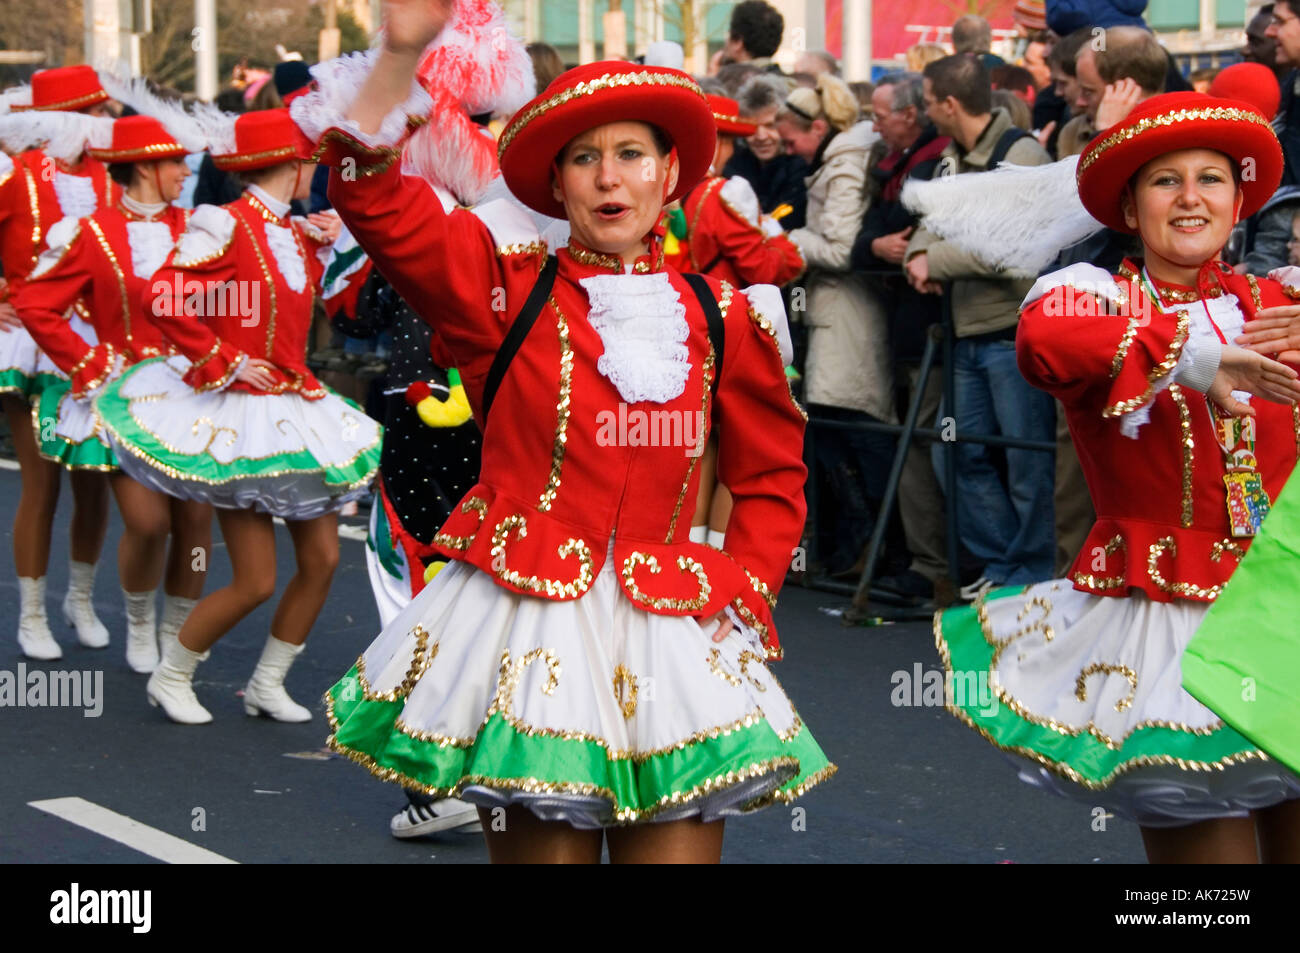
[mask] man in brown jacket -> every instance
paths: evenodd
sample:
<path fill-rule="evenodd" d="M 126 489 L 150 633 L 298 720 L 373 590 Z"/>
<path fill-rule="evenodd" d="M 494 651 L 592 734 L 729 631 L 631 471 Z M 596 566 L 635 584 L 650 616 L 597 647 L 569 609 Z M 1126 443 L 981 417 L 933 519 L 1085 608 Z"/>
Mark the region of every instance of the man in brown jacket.
<path fill-rule="evenodd" d="M 955 418 L 957 434 L 994 434 L 1050 442 L 1055 436 L 1055 409 L 1050 396 L 1029 386 L 1016 365 L 1015 340 L 1020 305 L 1031 281 L 1008 278 L 925 229 L 924 222 L 910 240 L 905 256 L 907 279 L 919 290 L 949 294 L 956 341 L 954 360 L 955 389 L 941 415 Z M 974 585 L 1028 583 L 1053 577 L 1053 508 L 1054 464 L 1052 452 L 1007 449 L 1007 478 L 1004 484 L 985 445 L 959 442 L 957 512 L 962 543 L 985 564 L 984 578 Z M 940 133 L 953 139 L 946 161 L 954 173 L 985 172 L 1003 161 L 1021 165 L 1047 164 L 1049 156 L 1031 135 L 1015 128 L 1004 110 L 992 110 L 989 71 L 973 56 L 955 55 L 929 64 L 924 71 L 926 111 Z"/>

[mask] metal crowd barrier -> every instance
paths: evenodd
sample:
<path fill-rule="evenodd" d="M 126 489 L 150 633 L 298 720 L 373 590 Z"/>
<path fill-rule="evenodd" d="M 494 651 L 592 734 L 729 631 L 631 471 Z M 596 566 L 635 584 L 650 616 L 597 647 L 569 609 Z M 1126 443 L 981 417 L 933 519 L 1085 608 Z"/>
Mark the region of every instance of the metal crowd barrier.
<path fill-rule="evenodd" d="M 872 534 L 867 547 L 863 571 L 856 585 L 845 584 L 823 575 L 805 577 L 805 587 L 852 595 L 852 606 L 845 614 L 845 623 L 862 623 L 881 615 L 896 618 L 929 618 L 933 609 L 908 607 L 872 614 L 871 605 L 893 602 L 886 593 L 871 588 L 883 546 L 890 518 L 895 507 L 905 459 L 916 436 L 937 440 L 943 456 L 943 483 L 948 577 L 954 594 L 960 590 L 959 536 L 956 505 L 957 472 L 956 445 L 963 442 L 1054 453 L 1056 442 L 1035 441 L 992 434 L 964 434 L 959 428 L 950 440 L 938 428 L 918 426 L 921 402 L 940 349 L 942 353 L 943 385 L 941 407 L 949 418 L 960 419 L 955 399 L 953 361 L 956 338 L 952 321 L 950 284 L 945 284 L 942 300 L 942 319 L 929 328 L 916 382 L 902 425 L 875 421 L 847 422 L 809 417 L 809 436 L 805 441 L 805 456 L 809 471 L 806 494 L 813 561 L 817 555 L 818 499 L 815 442 L 819 430 L 861 430 L 896 434 L 899 438 Z M 882 272 L 878 274 L 897 278 L 897 271 Z"/>

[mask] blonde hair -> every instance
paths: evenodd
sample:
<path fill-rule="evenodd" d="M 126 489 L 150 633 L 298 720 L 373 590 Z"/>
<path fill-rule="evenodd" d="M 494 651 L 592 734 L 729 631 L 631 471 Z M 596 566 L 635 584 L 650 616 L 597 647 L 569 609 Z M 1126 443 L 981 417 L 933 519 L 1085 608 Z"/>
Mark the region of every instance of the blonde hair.
<path fill-rule="evenodd" d="M 923 71 L 925 66 L 948 55 L 944 47 L 936 43 L 918 43 L 907 49 L 906 54 L 907 71 L 919 73 Z"/>
<path fill-rule="evenodd" d="M 781 111 L 782 115 L 791 119 L 805 131 L 810 128 L 814 119 L 823 118 L 835 131 L 842 132 L 853 126 L 861 116 L 858 98 L 844 81 L 828 73 L 818 75 L 816 88 L 797 88 L 789 94 Z"/>

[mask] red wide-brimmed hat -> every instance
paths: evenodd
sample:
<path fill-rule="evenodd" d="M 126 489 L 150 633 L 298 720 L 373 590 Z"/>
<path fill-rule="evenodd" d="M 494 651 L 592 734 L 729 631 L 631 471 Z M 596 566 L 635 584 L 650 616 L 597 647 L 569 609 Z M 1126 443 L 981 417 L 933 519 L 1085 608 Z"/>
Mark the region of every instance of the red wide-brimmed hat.
<path fill-rule="evenodd" d="M 273 166 L 296 159 L 312 159 L 312 143 L 302 134 L 286 108 L 250 111 L 239 115 L 234 124 L 235 148 L 218 152 L 215 147 L 211 154 L 214 164 L 220 169 L 230 171 L 245 171 Z"/>
<path fill-rule="evenodd" d="M 753 135 L 757 130 L 757 124 L 741 118 L 739 114 L 739 105 L 736 100 L 718 95 L 708 95 L 707 99 L 714 116 L 717 132 L 721 134 L 745 137 Z"/>
<path fill-rule="evenodd" d="M 1280 88 L 1276 74 L 1264 64 L 1249 62 L 1240 62 L 1224 68 L 1216 76 L 1209 87 L 1209 96 L 1242 101 L 1255 105 L 1266 118 L 1274 117 L 1277 113 L 1280 101 Z"/>
<path fill-rule="evenodd" d="M 106 163 L 124 163 L 147 162 L 159 159 L 185 156 L 189 151 L 170 134 L 159 120 L 144 115 L 134 115 L 116 120 L 113 124 L 111 144 L 102 148 L 90 147 L 86 150 L 91 157 Z"/>
<path fill-rule="evenodd" d="M 1209 149 L 1225 154 L 1237 165 L 1244 200 L 1240 214 L 1243 219 L 1259 210 L 1278 188 L 1283 168 L 1282 150 L 1268 120 L 1250 103 L 1189 92 L 1161 94 L 1140 104 L 1122 121 L 1098 136 L 1080 157 L 1077 170 L 1079 192 L 1083 205 L 1099 222 L 1117 231 L 1133 233 L 1123 219 L 1122 198 L 1126 186 L 1144 164 L 1162 155 L 1185 149 Z"/>
<path fill-rule="evenodd" d="M 51 111 L 71 111 L 80 110 L 109 99 L 108 95 L 102 87 L 97 74 L 93 68 L 87 65 L 77 65 L 37 71 L 31 78 L 31 106 L 14 106 L 13 110 L 28 109 Z"/>
<path fill-rule="evenodd" d="M 702 90 L 689 74 L 673 69 L 613 61 L 592 63 L 567 71 L 552 82 L 545 91 L 518 111 L 504 129 L 497 147 L 502 173 L 513 194 L 528 207 L 552 217 L 565 218 L 563 205 L 552 194 L 552 163 L 570 141 L 592 128 L 618 121 L 641 121 L 659 128 L 672 140 L 680 165 L 677 187 L 664 201 L 669 202 L 686 194 L 707 172 L 715 152 L 716 132 L 713 112 Z"/>

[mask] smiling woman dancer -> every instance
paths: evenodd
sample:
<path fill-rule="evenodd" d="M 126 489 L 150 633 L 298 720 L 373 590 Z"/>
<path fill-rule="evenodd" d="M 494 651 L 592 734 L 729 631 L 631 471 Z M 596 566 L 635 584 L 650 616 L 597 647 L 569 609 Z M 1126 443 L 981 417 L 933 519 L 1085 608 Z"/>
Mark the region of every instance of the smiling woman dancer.
<path fill-rule="evenodd" d="M 110 483 L 125 525 L 118 552 L 118 570 L 127 610 L 127 662 L 136 672 L 152 672 L 158 664 L 160 637 L 164 644 L 174 639 L 201 592 L 207 564 L 195 558 L 211 548 L 211 507 L 204 503 L 168 497 L 135 481 L 118 469 L 89 402 L 124 366 L 168 352 L 166 342 L 143 307 L 145 286 L 184 230 L 189 213 L 173 204 L 188 173 L 184 156 L 203 147 L 196 140 L 188 150 L 159 120 L 139 114 L 111 122 L 111 141 L 88 150 L 91 157 L 109 163 L 109 173 L 125 189 L 117 202 L 84 219 L 66 219 L 49 232 L 49 247 L 17 297 L 14 306 L 38 345 L 69 379 L 51 383 L 40 393 L 39 416 L 57 422 L 41 435 L 42 453 L 73 470 L 85 466 L 112 470 Z M 82 297 L 88 300 L 97 343 L 85 340 L 64 315 Z M 162 627 L 155 623 L 155 592 L 166 573 Z"/>
<path fill-rule="evenodd" d="M 1089 147 L 1078 163 L 1079 193 L 1089 212 L 1104 225 L 1140 236 L 1144 259 L 1125 262 L 1116 277 L 1092 265 L 1077 264 L 1039 279 L 1026 300 L 1017 338 L 1019 365 L 1027 380 L 1062 400 L 1098 517 L 1068 579 L 993 591 L 969 606 L 936 617 L 937 646 L 952 677 L 987 676 L 999 701 L 992 706 L 955 692 L 949 709 L 1016 760 L 1023 780 L 1136 820 L 1151 862 L 1300 862 L 1300 779 L 1268 757 L 1180 687 L 1182 652 L 1248 546 L 1300 454 L 1297 371 L 1234 343 L 1259 311 L 1291 300 L 1278 281 L 1237 276 L 1217 258 L 1235 222 L 1254 213 L 1275 189 L 1283 168 L 1281 150 L 1266 118 L 1248 104 L 1182 92 L 1151 98 Z"/>
<path fill-rule="evenodd" d="M 456 360 L 484 435 L 481 476 L 435 540 L 450 563 L 379 636 L 329 696 L 334 746 L 382 778 L 438 795 L 454 794 L 479 805 L 492 860 L 599 862 L 604 828 L 613 861 L 718 861 L 724 817 L 798 795 L 834 771 L 765 666 L 779 654 L 771 610 L 803 524 L 802 417 L 789 392 L 771 324 L 740 291 L 710 281 L 699 288 L 665 266 L 657 226 L 663 207 L 702 177 L 714 152 L 714 120 L 702 92 L 684 72 L 622 63 L 591 64 L 564 75 L 513 117 L 500 140 L 501 169 L 513 193 L 534 211 L 569 219 L 569 246 L 550 259 L 529 215 L 507 201 L 447 212 L 425 182 L 402 174 L 396 160 L 409 118 L 426 115 L 430 100 L 412 81 L 418 56 L 453 14 L 451 2 L 388 2 L 385 46 L 364 58 L 316 67 L 320 90 L 293 104 L 293 115 L 335 167 L 329 192 L 349 228 L 403 297 L 421 307 Z M 622 411 L 712 421 L 720 437 L 719 474 L 736 499 L 724 550 L 690 542 L 687 529 L 699 477 L 692 446 L 628 446 L 599 424 Z"/>

